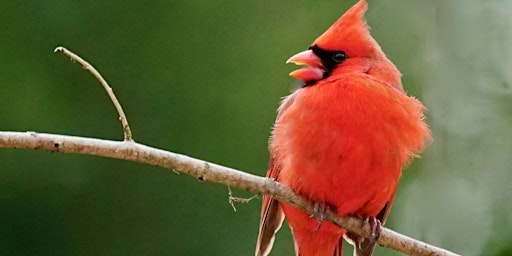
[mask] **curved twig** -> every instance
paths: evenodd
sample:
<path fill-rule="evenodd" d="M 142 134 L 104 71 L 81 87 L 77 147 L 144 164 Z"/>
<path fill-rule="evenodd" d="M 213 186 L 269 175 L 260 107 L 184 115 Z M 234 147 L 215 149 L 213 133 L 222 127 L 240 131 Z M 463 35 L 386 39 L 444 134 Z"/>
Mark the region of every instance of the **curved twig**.
<path fill-rule="evenodd" d="M 83 59 L 79 56 L 67 49 L 59 45 L 53 52 L 61 52 L 68 56 L 73 60 L 76 61 L 82 65 L 84 69 L 88 70 L 102 85 L 106 91 L 114 105 L 119 115 L 119 119 L 123 127 L 124 139 L 126 141 L 133 141 L 133 137 L 128 122 L 121 105 L 115 95 L 112 88 L 108 84 L 98 71 L 89 63 Z"/>

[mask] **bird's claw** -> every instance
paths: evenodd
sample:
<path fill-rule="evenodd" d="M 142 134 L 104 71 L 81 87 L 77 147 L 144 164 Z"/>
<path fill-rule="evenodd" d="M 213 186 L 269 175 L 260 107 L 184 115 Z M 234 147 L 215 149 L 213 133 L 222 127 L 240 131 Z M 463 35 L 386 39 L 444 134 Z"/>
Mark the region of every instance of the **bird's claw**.
<path fill-rule="evenodd" d="M 316 229 L 316 231 L 319 231 L 321 227 L 324 220 L 324 214 L 327 210 L 329 208 L 326 204 L 316 203 L 315 202 L 314 207 L 313 214 L 310 215 L 310 217 L 316 219 L 318 223 L 318 225 Z"/>
<path fill-rule="evenodd" d="M 381 221 L 374 216 L 370 216 L 368 215 L 363 219 L 363 223 L 366 224 L 370 225 L 370 236 L 369 238 L 372 243 L 376 242 L 378 239 L 380 235 L 382 229 L 382 225 Z"/>

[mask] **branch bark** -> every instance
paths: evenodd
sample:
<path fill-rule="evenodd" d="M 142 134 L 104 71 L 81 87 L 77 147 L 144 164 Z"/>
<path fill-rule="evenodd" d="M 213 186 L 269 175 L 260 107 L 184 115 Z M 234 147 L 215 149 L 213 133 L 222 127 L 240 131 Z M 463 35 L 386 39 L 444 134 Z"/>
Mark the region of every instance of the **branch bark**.
<path fill-rule="evenodd" d="M 186 173 L 195 177 L 199 180 L 218 183 L 260 194 L 269 195 L 279 200 L 295 206 L 307 212 L 312 213 L 314 209 L 314 205 L 296 194 L 289 188 L 268 178 L 264 178 L 195 158 L 151 147 L 128 140 L 122 141 L 114 141 L 80 137 L 29 132 L 0 132 L 0 148 L 38 149 L 54 152 L 85 154 L 126 160 L 158 166 Z M 448 251 L 425 243 L 400 234 L 383 227 L 378 240 L 379 245 L 391 248 L 409 255 L 422 256 L 431 256 L 435 255 L 446 256 L 456 256 L 457 254 Z M 338 216 L 333 212 L 327 209 L 324 219 L 350 231 L 369 238 L 370 232 L 370 226 L 357 218 L 349 216 Z"/>

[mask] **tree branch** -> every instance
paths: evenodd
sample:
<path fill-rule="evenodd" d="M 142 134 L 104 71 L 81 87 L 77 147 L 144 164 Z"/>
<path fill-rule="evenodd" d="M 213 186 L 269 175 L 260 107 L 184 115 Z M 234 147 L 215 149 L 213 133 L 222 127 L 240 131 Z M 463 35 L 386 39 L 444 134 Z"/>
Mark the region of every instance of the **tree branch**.
<path fill-rule="evenodd" d="M 0 148 L 39 149 L 54 152 L 73 153 L 93 155 L 126 160 L 158 166 L 192 175 L 201 181 L 206 181 L 218 183 L 260 194 L 270 195 L 278 200 L 295 206 L 311 214 L 314 210 L 314 205 L 296 194 L 289 188 L 268 178 L 264 178 L 226 167 L 184 155 L 174 153 L 140 144 L 133 141 L 114 141 L 63 135 L 43 134 L 32 132 L 0 132 Z M 454 256 L 458 255 L 397 233 L 384 227 L 378 239 L 380 245 L 391 248 L 409 255 L 426 256 L 438 255 L 445 256 Z M 331 210 L 327 210 L 324 219 L 352 232 L 368 238 L 370 234 L 370 225 L 357 218 L 348 216 L 338 216 Z"/>

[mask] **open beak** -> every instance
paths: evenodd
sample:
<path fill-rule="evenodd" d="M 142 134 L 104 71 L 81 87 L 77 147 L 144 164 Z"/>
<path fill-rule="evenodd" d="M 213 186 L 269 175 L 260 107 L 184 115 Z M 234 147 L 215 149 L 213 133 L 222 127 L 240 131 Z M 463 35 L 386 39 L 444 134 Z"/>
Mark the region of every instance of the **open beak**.
<path fill-rule="evenodd" d="M 307 83 L 317 81 L 322 79 L 325 72 L 325 70 L 323 66 L 320 58 L 314 54 L 312 50 L 306 50 L 295 55 L 288 59 L 285 63 L 293 63 L 297 65 L 305 65 L 309 67 L 299 69 L 292 72 L 289 75 L 296 78 L 301 80 Z"/>

